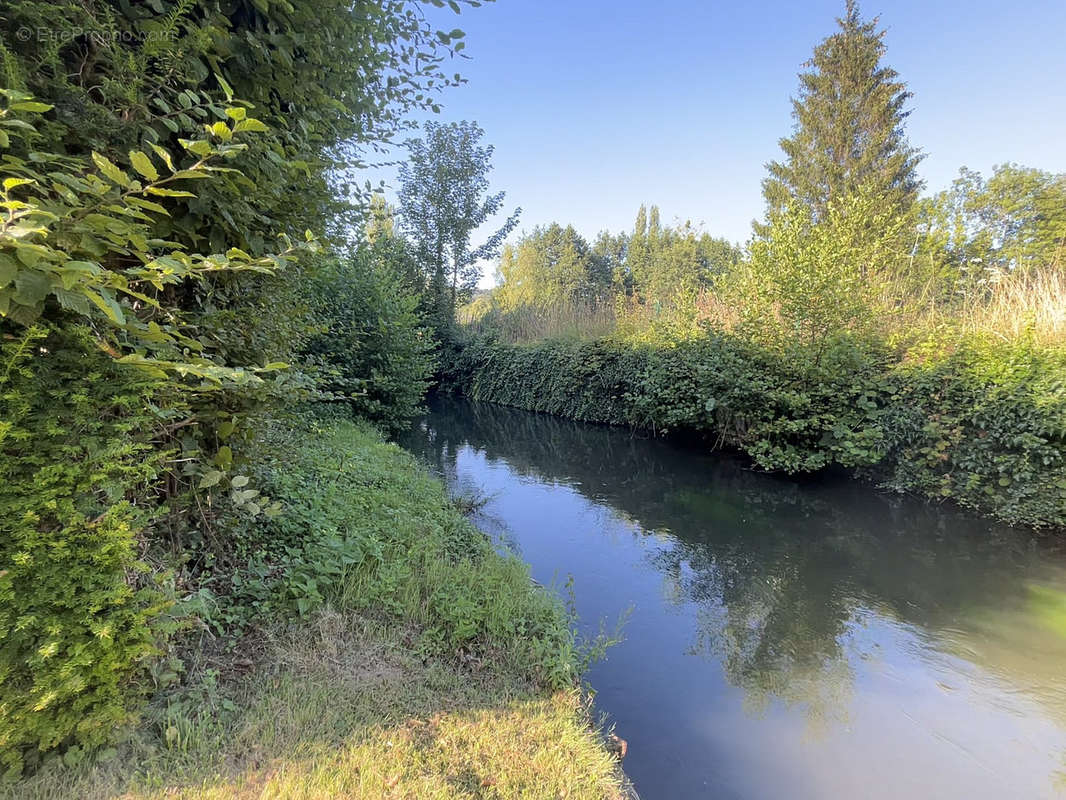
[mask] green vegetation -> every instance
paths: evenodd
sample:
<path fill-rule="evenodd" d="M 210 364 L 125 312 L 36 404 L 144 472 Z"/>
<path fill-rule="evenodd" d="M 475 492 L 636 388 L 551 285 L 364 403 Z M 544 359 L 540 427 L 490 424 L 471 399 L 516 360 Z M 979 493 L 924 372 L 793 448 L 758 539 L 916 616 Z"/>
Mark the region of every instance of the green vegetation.
<path fill-rule="evenodd" d="M 449 502 L 439 484 L 355 417 L 395 430 L 418 412 L 451 318 L 439 320 L 441 266 L 402 236 L 390 209 L 356 183 L 365 155 L 394 142 L 409 128 L 408 112 L 438 110 L 439 91 L 461 81 L 444 66 L 463 46 L 462 30 L 436 30 L 417 1 L 251 3 L 16 0 L 0 10 L 0 709 L 0 771 L 17 795 L 243 794 L 261 748 L 276 763 L 296 764 L 324 740 L 336 745 L 333 764 L 277 784 L 282 795 L 310 780 L 309 796 L 380 796 L 382 786 L 476 796 L 496 784 L 520 794 L 555 796 L 552 787 L 584 787 L 582 797 L 612 796 L 621 782 L 582 709 L 577 679 L 586 651 L 574 641 L 566 611 L 513 558 L 500 556 Z M 468 266 L 495 245 L 471 251 L 464 205 L 447 219 L 448 313 L 466 285 Z M 363 647 L 389 654 L 368 683 L 318 686 L 331 651 Z M 480 130 L 468 124 L 426 131 L 467 137 L 461 169 L 480 198 L 491 149 L 477 146 Z M 409 716 L 446 731 L 443 741 L 422 737 L 396 750 Z M 522 756 L 487 746 L 499 728 L 513 730 Z M 283 711 L 315 713 L 293 717 L 283 736 L 267 722 Z M 487 743 L 481 756 L 453 743 L 453 735 Z M 480 208 L 491 215 L 502 196 L 494 194 Z M 455 13 L 478 2 L 448 2 Z"/>
<path fill-rule="evenodd" d="M 641 209 L 631 235 L 602 234 L 593 249 L 572 229 L 556 225 L 536 231 L 502 256 L 499 287 L 464 309 L 465 346 L 446 366 L 445 386 L 475 398 L 582 419 L 692 434 L 744 451 L 763 469 L 799 473 L 838 465 L 868 475 L 890 488 L 953 501 L 1014 524 L 1066 527 L 1066 270 L 1066 177 L 1005 164 L 987 181 L 967 169 L 949 191 L 918 199 L 917 154 L 904 135 L 906 87 L 882 61 L 882 34 L 849 3 L 837 31 L 817 47 L 794 102 L 795 131 L 781 143 L 786 159 L 771 164 L 764 188 L 768 213 L 744 251 L 685 226 L 662 228 L 657 208 Z"/>
<path fill-rule="evenodd" d="M 834 465 L 862 470 L 888 486 L 938 499 L 949 499 L 1008 522 L 1043 527 L 1066 526 L 1066 465 L 1062 444 L 1066 409 L 1061 382 L 1066 366 L 1064 355 L 1022 344 L 974 343 L 949 354 L 916 349 L 905 362 L 894 362 L 884 351 L 866 350 L 846 338 L 816 354 L 804 349 L 777 354 L 734 335 L 707 334 L 688 339 L 633 342 L 617 337 L 580 341 L 551 340 L 525 346 L 478 340 L 465 346 L 447 385 L 469 397 L 583 420 L 636 426 L 664 433 L 681 430 L 745 451 L 762 469 L 804 473 Z"/>
<path fill-rule="evenodd" d="M 520 209 L 512 213 L 502 225 L 477 247 L 471 245 L 472 233 L 503 207 L 504 193 L 487 194 L 493 147 L 479 145 L 484 132 L 474 122 L 445 124 L 427 123 L 424 137 L 407 141 L 408 159 L 400 168 L 400 205 L 405 233 L 410 237 L 417 260 L 425 271 L 424 289 L 430 316 L 439 331 L 444 331 L 453 323 L 458 302 L 468 299 L 480 276 L 479 261 L 497 256 L 504 239 L 517 225 Z"/>
<path fill-rule="evenodd" d="M 385 444 L 371 428 L 342 420 L 311 422 L 258 421 L 261 434 L 249 447 L 255 458 L 257 483 L 281 501 L 287 511 L 269 522 L 235 531 L 231 568 L 215 570 L 195 595 L 203 623 L 217 630 L 279 617 L 279 610 L 291 607 L 302 622 L 264 627 L 240 641 L 232 655 L 207 644 L 188 649 L 190 678 L 158 695 L 146 712 L 146 722 L 102 762 L 70 769 L 54 761 L 17 787 L 22 797 L 234 797 L 253 791 L 287 797 L 379 797 L 391 790 L 401 797 L 512 796 L 601 798 L 619 796 L 617 765 L 590 728 L 573 683 L 577 646 L 558 601 L 531 582 L 526 567 L 513 557 L 499 555 L 449 501 L 441 484 L 395 445 Z M 185 635 L 211 640 L 203 630 Z"/>
<path fill-rule="evenodd" d="M 379 796 L 383 786 L 416 795 L 612 796 L 620 784 L 586 720 L 575 681 L 590 652 L 574 640 L 566 613 L 512 558 L 498 555 L 445 498 L 440 486 L 366 425 L 395 432 L 417 413 L 435 377 L 471 396 L 585 419 L 692 433 L 745 450 L 761 468 L 799 473 L 842 464 L 903 490 L 956 501 L 1015 523 L 1066 525 L 1066 276 L 1066 178 L 1006 164 L 987 179 L 965 169 L 949 191 L 920 199 L 916 152 L 904 137 L 906 86 L 882 63 L 882 34 L 849 2 L 838 32 L 816 49 L 795 104 L 796 128 L 764 186 L 768 213 L 744 250 L 687 222 L 664 226 L 657 206 L 641 207 L 633 232 L 586 240 L 570 226 L 543 226 L 505 248 L 519 210 L 476 243 L 481 228 L 504 209 L 504 193 L 489 189 L 493 151 L 476 122 L 430 123 L 409 139 L 411 112 L 439 112 L 440 92 L 463 81 L 447 64 L 464 49 L 464 33 L 430 25 L 422 0 L 217 3 L 212 0 L 11 0 L 0 11 L 0 772 L 17 788 L 46 794 L 240 794 L 248 791 Z M 358 180 L 369 154 L 405 143 L 397 208 Z M 468 305 L 484 260 L 500 256 L 501 287 Z M 368 675 L 350 659 L 352 649 L 383 653 Z M 354 671 L 356 680 L 323 690 L 320 678 Z M 458 14 L 479 0 L 426 0 Z M 267 724 L 286 709 L 286 728 Z"/>

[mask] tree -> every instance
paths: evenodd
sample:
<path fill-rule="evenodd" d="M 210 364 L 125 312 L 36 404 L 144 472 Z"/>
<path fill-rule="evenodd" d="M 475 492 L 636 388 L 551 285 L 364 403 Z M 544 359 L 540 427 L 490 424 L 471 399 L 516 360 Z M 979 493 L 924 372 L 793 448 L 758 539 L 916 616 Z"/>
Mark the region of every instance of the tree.
<path fill-rule="evenodd" d="M 632 282 L 626 269 L 627 253 L 630 238 L 624 233 L 612 234 L 608 231 L 600 231 L 592 247 L 592 256 L 594 260 L 594 271 L 613 286 L 613 291 L 629 295 L 632 289 Z"/>
<path fill-rule="evenodd" d="M 308 271 L 301 288 L 318 330 L 307 340 L 304 354 L 323 390 L 346 398 L 353 412 L 395 430 L 402 428 L 420 409 L 433 367 L 433 343 L 417 314 L 418 297 L 406 283 L 405 264 L 394 260 L 396 252 L 381 248 L 382 240 L 359 245 L 346 257 L 326 257 Z"/>
<path fill-rule="evenodd" d="M 505 310 L 512 310 L 520 306 L 541 306 L 570 301 L 594 301 L 605 296 L 610 289 L 611 273 L 604 268 L 604 261 L 594 255 L 586 240 L 572 226 L 562 227 L 556 222 L 547 227 L 535 229 L 515 246 L 505 248 L 500 263 L 500 274 L 503 280 L 496 294 L 500 306 Z"/>
<path fill-rule="evenodd" d="M 649 260 L 647 209 L 643 203 L 639 208 L 632 233 L 629 238 L 625 268 L 625 285 L 632 291 L 644 278 Z"/>
<path fill-rule="evenodd" d="M 923 155 L 908 144 L 903 126 L 910 113 L 903 108 L 911 96 L 895 70 L 880 64 L 885 51 L 884 31 L 877 31 L 878 19 L 862 21 L 856 0 L 847 0 L 845 17 L 837 19 L 840 30 L 819 43 L 800 76 L 799 96 L 793 100 L 794 135 L 779 141 L 787 159 L 768 163 L 769 175 L 762 185 L 769 215 L 781 211 L 794 199 L 807 206 L 815 221 L 825 214 L 830 203 L 854 194 L 860 187 L 878 197 L 897 214 L 904 214 L 912 208 L 922 184 L 915 170 Z M 757 234 L 766 235 L 766 224 L 755 224 Z"/>
<path fill-rule="evenodd" d="M 833 340 L 851 334 L 861 341 L 868 340 L 880 315 L 876 311 L 886 275 L 898 257 L 897 245 L 906 219 L 893 214 L 873 191 L 860 189 L 847 196 L 830 201 L 821 220 L 811 222 L 806 206 L 795 200 L 781 211 L 771 212 L 767 236 L 752 241 L 749 262 L 736 272 L 731 289 L 738 292 L 737 305 L 741 310 L 741 331 L 771 351 L 788 355 L 805 368 L 815 368 Z M 809 357 L 797 357 L 806 350 Z"/>
<path fill-rule="evenodd" d="M 405 128 L 405 111 L 436 108 L 436 91 L 459 80 L 440 71 L 458 31 L 435 31 L 416 2 L 353 0 L 266 2 L 67 0 L 11 0 L 0 7 L 0 336 L 0 665 L 0 771 L 12 776 L 53 748 L 95 746 L 128 723 L 133 702 L 150 684 L 145 669 L 174 625 L 161 622 L 167 596 L 193 595 L 225 571 L 244 522 L 222 522 L 222 514 L 260 515 L 263 498 L 234 467 L 234 437 L 249 441 L 239 412 L 309 387 L 300 370 L 285 370 L 313 323 L 298 302 L 304 276 L 290 261 L 312 248 L 276 236 L 324 229 L 328 239 L 343 240 L 358 209 L 345 182 L 364 153 Z M 329 329 L 345 344 L 358 344 L 355 366 L 344 375 L 368 411 L 413 410 L 423 385 L 425 357 L 415 321 L 400 294 L 365 270 L 358 274 L 375 292 L 325 290 L 340 318 Z"/>
<path fill-rule="evenodd" d="M 160 237 L 187 241 L 190 247 L 220 251 L 234 245 L 256 256 L 271 250 L 276 232 L 299 235 L 308 227 L 340 239 L 356 227 L 359 208 L 349 200 L 367 152 L 409 129 L 408 111 L 438 111 L 439 90 L 455 83 L 457 76 L 445 71 L 447 58 L 461 46 L 462 31 L 436 31 L 419 0 L 293 0 L 279 3 L 202 0 L 131 2 L 112 0 L 13 0 L 0 4 L 0 85 L 29 93 L 54 107 L 39 131 L 35 149 L 83 156 L 95 150 L 115 161 L 149 141 L 181 153 L 181 139 L 199 139 L 205 125 L 219 120 L 215 108 L 228 93 L 249 103 L 249 113 L 267 126 L 235 165 L 245 176 L 219 174 L 189 203 L 169 202 L 170 218 L 160 225 Z M 71 34 L 62 36 L 23 36 L 23 32 L 45 30 Z"/>
<path fill-rule="evenodd" d="M 498 255 L 504 239 L 517 225 L 520 209 L 516 209 L 501 226 L 476 247 L 471 246 L 472 233 L 503 208 L 504 192 L 488 194 L 493 147 L 479 145 L 484 133 L 476 123 L 465 121 L 457 123 L 426 123 L 423 137 L 408 140 L 409 161 L 401 166 L 399 198 L 402 228 L 413 241 L 419 261 L 426 273 L 430 310 L 438 329 L 454 322 L 457 303 L 471 293 L 481 274 L 480 262 Z"/>
<path fill-rule="evenodd" d="M 621 269 L 615 269 L 615 284 L 628 295 L 635 295 L 643 301 L 652 303 L 658 308 L 672 304 L 679 294 L 691 295 L 694 291 L 711 285 L 714 277 L 728 271 L 739 262 L 741 255 L 739 248 L 726 240 L 712 237 L 688 221 L 676 226 L 662 226 L 659 206 L 642 206 L 638 212 L 633 233 L 624 248 L 625 262 Z"/>
<path fill-rule="evenodd" d="M 987 181 L 979 172 L 963 167 L 949 188 L 921 201 L 919 209 L 920 235 L 915 257 L 920 266 L 942 291 L 963 294 L 989 286 L 1007 274 L 1023 275 L 1043 271 L 1063 271 L 1066 266 L 1066 176 L 1012 164 L 997 165 Z"/>

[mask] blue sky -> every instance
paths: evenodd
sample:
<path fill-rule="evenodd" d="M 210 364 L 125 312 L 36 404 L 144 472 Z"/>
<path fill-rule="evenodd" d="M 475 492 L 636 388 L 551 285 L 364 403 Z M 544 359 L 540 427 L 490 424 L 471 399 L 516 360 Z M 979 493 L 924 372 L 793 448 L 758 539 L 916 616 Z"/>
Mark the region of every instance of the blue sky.
<path fill-rule="evenodd" d="M 791 131 L 790 97 L 797 89 L 796 75 L 818 41 L 833 30 L 844 0 L 774 0 L 770 2 L 712 2 L 697 0 L 499 0 L 457 16 L 446 8 L 430 17 L 443 28 L 461 27 L 466 33 L 469 59 L 453 62 L 469 83 L 444 93 L 441 120 L 476 119 L 495 148 L 493 188 L 507 190 L 508 210 L 522 206 L 522 230 L 553 221 L 572 224 L 590 239 L 599 229 L 628 230 L 641 202 L 659 204 L 664 221 L 687 219 L 703 223 L 709 232 L 742 242 L 748 238 L 752 219 L 762 214 L 760 187 L 766 161 L 779 157 L 778 139 Z M 948 185 L 961 165 L 984 171 L 1007 160 L 1063 173 L 1066 166 L 1066 2 L 993 3 L 988 0 L 868 0 L 860 4 L 864 16 L 879 15 L 886 30 L 887 63 L 899 72 L 914 94 L 907 128 L 910 141 L 928 154 L 920 169 L 930 191 Z M 392 182 L 393 171 L 374 171 L 372 177 Z"/>

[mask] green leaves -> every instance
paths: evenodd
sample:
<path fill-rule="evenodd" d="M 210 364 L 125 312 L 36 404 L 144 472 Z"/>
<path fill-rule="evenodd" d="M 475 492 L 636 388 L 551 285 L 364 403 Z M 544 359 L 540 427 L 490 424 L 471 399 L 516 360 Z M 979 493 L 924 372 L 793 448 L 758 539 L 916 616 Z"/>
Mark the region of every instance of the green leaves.
<path fill-rule="evenodd" d="M 137 577 L 142 589 L 131 587 L 128 577 L 144 570 L 136 559 L 147 521 L 143 505 L 126 502 L 153 483 L 161 461 L 148 444 L 155 420 L 146 412 L 151 387 L 140 374 L 119 367 L 99 350 L 85 328 L 37 326 L 0 338 L 0 461 L 5 467 L 0 486 L 0 565 L 0 623 L 4 644 L 0 684 L 0 739 L 0 770 L 17 775 L 25 755 L 32 766 L 41 752 L 67 741 L 85 749 L 105 742 L 117 726 L 129 724 L 131 705 L 146 682 L 138 679 L 161 634 L 160 615 L 168 606 L 152 578 Z"/>
<path fill-rule="evenodd" d="M 179 168 L 166 148 L 155 144 L 150 148 L 171 173 L 164 177 L 148 152 L 133 150 L 127 154 L 139 181 L 105 155 L 95 151 L 83 159 L 37 152 L 33 162 L 6 162 L 17 167 L 16 174 L 3 176 L 0 209 L 7 214 L 0 231 L 0 315 L 29 326 L 45 312 L 49 296 L 64 310 L 108 324 L 123 331 L 111 341 L 127 353 L 120 359 L 157 375 L 168 372 L 218 385 L 225 381 L 245 384 L 261 382 L 255 370 L 247 371 L 192 357 L 203 349 L 199 341 L 180 333 L 184 324 L 181 308 L 165 306 L 158 293 L 181 282 L 198 280 L 210 273 L 248 271 L 270 274 L 298 252 L 314 250 L 314 240 L 297 245 L 286 241 L 286 251 L 255 258 L 239 248 L 230 248 L 226 255 L 187 253 L 180 244 L 155 237 L 155 220 L 171 216 L 168 207 L 150 197 L 173 201 L 194 197 L 190 192 L 172 186 L 188 179 L 208 180 L 214 175 L 212 161 L 228 152 L 206 140 L 182 142 L 198 159 L 189 167 Z M 170 324 L 145 323 L 140 315 L 160 316 Z M 31 124 L 12 129 L 21 137 L 35 132 Z M 221 120 L 215 125 L 226 139 L 231 129 Z M 32 165 L 46 164 L 47 174 Z M 7 110 L 0 110 L 0 122 L 6 119 Z"/>
<path fill-rule="evenodd" d="M 111 161 L 102 155 L 94 151 L 92 154 L 92 160 L 100 171 L 110 180 L 114 183 L 124 188 L 129 187 L 131 182 L 130 177 L 116 165 Z"/>
<path fill-rule="evenodd" d="M 159 177 L 159 173 L 147 155 L 139 151 L 130 151 L 129 156 L 131 164 L 140 175 L 151 181 L 156 181 Z"/>
<path fill-rule="evenodd" d="M 8 107 L 9 111 L 18 111 L 36 113 L 44 113 L 51 110 L 53 106 L 49 104 L 33 101 L 20 101 L 11 103 Z"/>

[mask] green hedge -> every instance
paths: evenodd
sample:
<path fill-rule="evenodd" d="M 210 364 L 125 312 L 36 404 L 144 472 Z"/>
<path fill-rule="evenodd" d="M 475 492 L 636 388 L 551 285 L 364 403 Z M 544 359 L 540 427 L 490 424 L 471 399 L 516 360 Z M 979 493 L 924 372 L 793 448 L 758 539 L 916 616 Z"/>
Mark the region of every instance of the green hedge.
<path fill-rule="evenodd" d="M 123 368 L 93 345 L 89 331 L 79 328 L 47 332 L 42 328 L 0 341 L 0 770 L 15 776 L 47 751 L 63 745 L 70 753 L 109 740 L 116 728 L 130 720 L 140 694 L 137 678 L 155 647 L 164 602 L 137 557 L 147 516 L 141 503 L 162 456 L 149 448 L 150 420 L 143 411 L 155 384 L 141 373 Z"/>
<path fill-rule="evenodd" d="M 1062 352 L 1038 349 L 1028 345 L 966 341 L 950 353 L 911 354 L 902 362 L 885 348 L 840 338 L 814 350 L 773 353 L 729 335 L 711 334 L 686 341 L 635 344 L 611 338 L 591 341 L 547 341 L 529 345 L 510 345 L 477 339 L 458 351 L 441 383 L 443 389 L 481 400 L 588 421 L 702 435 L 714 445 L 744 450 L 762 469 L 799 474 L 837 465 L 875 476 L 890 488 L 954 501 L 1000 520 L 1037 527 L 1066 527 L 1066 358 Z"/>

